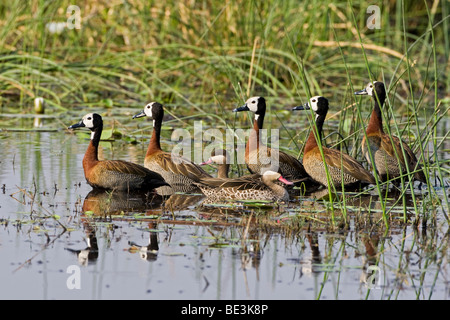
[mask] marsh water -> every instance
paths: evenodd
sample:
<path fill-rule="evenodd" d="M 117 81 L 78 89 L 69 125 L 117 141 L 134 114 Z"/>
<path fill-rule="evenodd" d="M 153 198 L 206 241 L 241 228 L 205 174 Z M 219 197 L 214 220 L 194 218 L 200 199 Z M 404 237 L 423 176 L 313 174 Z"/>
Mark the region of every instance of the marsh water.
<path fill-rule="evenodd" d="M 399 203 L 396 192 L 387 194 L 387 206 L 394 206 L 390 212 L 390 228 L 386 229 L 381 219 L 377 194 L 372 191 L 347 201 L 349 227 L 330 227 L 330 210 L 325 203 L 310 196 L 296 198 L 285 207 L 241 205 L 229 206 L 204 205 L 201 194 L 175 194 L 169 197 L 113 194 L 93 191 L 85 181 L 81 162 L 89 140 L 88 134 L 71 133 L 63 128 L 80 120 L 81 114 L 70 119 L 40 117 L 41 126 L 34 127 L 34 118 L 2 119 L 6 124 L 0 134 L 2 149 L 0 156 L 0 299 L 209 299 L 281 299 L 286 300 L 309 299 L 362 299 L 375 300 L 398 299 L 448 299 L 450 295 L 449 250 L 448 224 L 444 215 L 448 208 L 432 205 L 416 213 L 413 201 L 421 208 L 424 201 L 429 201 L 426 187 L 415 184 L 414 197 L 409 191 Z M 119 159 L 142 163 L 149 137 L 145 136 L 132 143 L 123 138 L 101 142 L 100 158 Z M 437 181 L 433 187 L 441 199 L 449 195 L 448 183 Z M 439 123 L 438 131 L 449 132 L 450 124 L 446 119 Z M 442 159 L 448 159 L 448 140 L 439 152 Z M 124 127 L 136 128 L 137 124 L 124 122 Z M 415 226 L 412 220 L 427 215 Z M 171 148 L 166 134 L 164 146 Z M 208 167 L 212 174 L 217 169 Z"/>

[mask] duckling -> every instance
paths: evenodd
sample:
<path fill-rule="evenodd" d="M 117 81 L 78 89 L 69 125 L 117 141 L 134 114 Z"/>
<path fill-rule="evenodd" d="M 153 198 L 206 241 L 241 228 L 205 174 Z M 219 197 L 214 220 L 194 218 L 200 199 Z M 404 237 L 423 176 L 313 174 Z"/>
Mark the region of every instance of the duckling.
<path fill-rule="evenodd" d="M 155 102 L 151 102 L 145 106 L 141 112 L 133 116 L 133 119 L 147 116 L 153 120 L 153 133 L 147 151 L 144 162 L 145 167 L 160 174 L 171 186 L 174 191 L 179 192 L 189 192 L 198 189 L 194 183 L 199 181 L 199 179 L 211 176 L 198 165 L 187 159 L 172 154 L 161 149 L 160 140 L 160 135 L 162 123 L 164 115 L 164 110 L 162 104 Z"/>
<path fill-rule="evenodd" d="M 148 190 L 168 185 L 160 174 L 154 172 L 144 167 L 134 163 L 121 160 L 98 160 L 98 148 L 103 127 L 103 121 L 101 116 L 96 113 L 89 113 L 82 118 L 78 123 L 72 125 L 67 129 L 73 129 L 85 127 L 91 130 L 91 139 L 87 150 L 83 159 L 83 166 L 85 177 L 89 185 L 95 188 L 124 191 L 144 190 Z"/>
<path fill-rule="evenodd" d="M 363 154 L 369 163 L 372 164 L 369 152 L 369 147 L 372 154 L 376 171 L 381 181 L 386 181 L 407 173 L 406 164 L 410 172 L 414 172 L 413 178 L 423 183 L 427 183 L 425 175 L 414 153 L 406 143 L 395 136 L 390 136 L 384 132 L 383 128 L 382 119 L 381 108 L 384 104 L 386 97 L 386 90 L 383 82 L 377 81 L 369 83 L 363 90 L 355 92 L 355 95 L 368 95 L 373 97 L 375 105 L 370 118 L 366 133 L 362 140 L 362 150 Z M 405 154 L 403 157 L 402 146 Z"/>
<path fill-rule="evenodd" d="M 324 157 L 323 159 L 314 134 L 314 129 L 312 128 L 305 146 L 303 162 L 306 172 L 316 181 L 327 187 L 329 185 L 325 168 L 324 161 L 326 162 L 331 182 L 337 189 L 341 188 L 343 183 L 345 188 L 350 188 L 362 185 L 375 183 L 375 180 L 371 173 L 367 171 L 364 167 L 353 158 L 346 154 L 334 149 L 322 147 Z M 325 120 L 329 107 L 328 100 L 320 95 L 310 98 L 309 103 L 293 108 L 293 110 L 307 110 L 312 108 L 316 115 L 316 124 L 319 136 L 321 136 L 323 124 Z"/>

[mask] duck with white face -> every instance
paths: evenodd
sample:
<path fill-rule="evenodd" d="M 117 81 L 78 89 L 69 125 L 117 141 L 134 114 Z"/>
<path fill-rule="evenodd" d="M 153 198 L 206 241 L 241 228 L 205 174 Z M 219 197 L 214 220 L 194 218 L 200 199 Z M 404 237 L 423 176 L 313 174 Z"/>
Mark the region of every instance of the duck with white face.
<path fill-rule="evenodd" d="M 374 82 L 369 82 L 365 88 L 361 90 L 354 93 L 356 95 L 365 95 L 374 96 L 374 92 L 378 95 L 386 97 L 385 96 L 385 87 L 383 82 L 377 81 L 372 81 Z"/>
<path fill-rule="evenodd" d="M 384 132 L 383 123 L 382 106 L 383 108 L 386 98 L 386 91 L 384 83 L 379 81 L 368 82 L 365 88 L 354 93 L 356 95 L 367 95 L 372 97 L 374 102 L 374 106 L 361 146 L 362 151 L 369 164 L 374 166 L 381 181 L 387 181 L 393 179 L 393 184 L 399 184 L 400 180 L 396 178 L 409 172 L 413 173 L 412 178 L 423 183 L 427 183 L 426 177 L 424 172 L 414 153 L 408 145 L 399 138 L 393 135 L 389 135 Z"/>
<path fill-rule="evenodd" d="M 162 105 L 160 103 L 156 102 L 151 102 L 146 105 L 142 111 L 134 115 L 132 118 L 133 119 L 147 116 L 148 117 L 153 120 L 153 126 L 155 126 L 155 119 L 153 115 L 153 106 L 155 106 L 155 109 L 159 110 L 162 109 Z"/>
<path fill-rule="evenodd" d="M 304 166 L 308 174 L 316 181 L 328 188 L 331 184 L 337 189 L 346 189 L 363 186 L 367 184 L 375 183 L 374 177 L 353 158 L 348 155 L 343 153 L 338 150 L 327 148 L 322 145 L 322 154 L 319 148 L 313 128 L 307 140 L 305 147 L 303 161 Z M 312 109 L 315 114 L 315 124 L 317 128 L 318 138 L 321 139 L 323 125 L 329 108 L 329 104 L 327 99 L 321 96 L 313 96 L 308 102 L 303 105 L 295 107 L 291 110 L 307 110 Z M 325 163 L 327 167 L 325 170 Z"/>
<path fill-rule="evenodd" d="M 315 96 L 311 98 L 309 102 L 307 102 L 303 105 L 295 107 L 291 110 L 307 110 L 311 109 L 314 111 L 315 115 L 316 123 L 319 116 L 326 116 L 326 115 L 328 111 L 328 100 L 325 98 L 321 96 Z M 321 130 L 318 131 L 321 132 Z"/>
<path fill-rule="evenodd" d="M 244 105 L 232 111 L 235 112 L 249 111 L 254 113 L 254 118 L 253 129 L 250 133 L 245 152 L 245 161 L 249 170 L 252 174 L 260 174 L 266 170 L 270 169 L 279 172 L 284 177 L 293 182 L 297 185 L 301 184 L 305 184 L 307 189 L 313 190 L 318 186 L 314 184 L 306 172 L 301 161 L 290 155 L 277 149 L 273 149 L 265 145 L 261 141 L 260 132 L 263 128 L 264 120 L 266 109 L 266 101 L 264 97 L 259 96 L 255 96 L 248 99 Z"/>
<path fill-rule="evenodd" d="M 86 127 L 91 130 L 91 139 L 87 150 L 83 159 L 83 166 L 85 177 L 88 183 L 94 188 L 123 191 L 146 191 L 163 186 L 168 186 L 162 176 L 144 167 L 134 163 L 121 160 L 98 160 L 98 148 L 103 127 L 103 121 L 101 116 L 96 113 L 90 113 L 86 115 L 77 123 L 68 127 L 68 129 L 74 129 Z"/>
<path fill-rule="evenodd" d="M 151 102 L 146 105 L 143 110 L 132 117 L 135 118 L 147 117 L 153 120 L 153 131 L 144 160 L 145 167 L 162 175 L 167 182 L 171 185 L 172 191 L 177 192 L 189 192 L 194 191 L 199 188 L 193 183 L 204 177 L 212 177 L 198 165 L 186 158 L 182 157 L 175 153 L 169 152 L 162 150 L 160 142 L 161 130 L 164 114 L 164 109 L 162 104 L 158 102 Z"/>
<path fill-rule="evenodd" d="M 102 118 L 98 114 L 92 113 L 88 113 L 90 114 L 87 114 L 77 123 L 68 127 L 68 129 L 74 129 L 78 128 L 85 127 L 91 130 L 91 141 L 94 137 L 94 135 L 97 128 L 98 130 L 100 126 L 103 127 Z"/>
<path fill-rule="evenodd" d="M 238 108 L 233 109 L 233 112 L 250 111 L 254 113 L 255 115 L 255 120 L 257 120 L 258 119 L 260 115 L 265 115 L 266 107 L 265 97 L 255 96 L 253 97 L 249 98 L 244 105 Z"/>

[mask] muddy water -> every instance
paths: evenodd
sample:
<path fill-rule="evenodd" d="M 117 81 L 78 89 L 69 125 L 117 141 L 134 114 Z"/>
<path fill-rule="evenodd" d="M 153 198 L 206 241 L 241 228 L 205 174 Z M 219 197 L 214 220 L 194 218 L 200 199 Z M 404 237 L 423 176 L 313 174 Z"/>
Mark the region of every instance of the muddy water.
<path fill-rule="evenodd" d="M 376 198 L 366 195 L 357 200 L 370 203 L 365 205 L 348 204 L 350 225 L 348 229 L 329 229 L 329 213 L 324 205 L 309 198 L 297 199 L 286 208 L 230 208 L 204 207 L 202 195 L 175 195 L 170 198 L 114 195 L 93 192 L 84 179 L 81 163 L 88 141 L 86 137 L 58 130 L 38 132 L 2 131 L 1 138 L 3 151 L 0 158 L 0 299 L 301 299 L 448 299 L 450 295 L 448 260 L 449 254 L 448 225 L 440 208 L 425 210 L 431 218 L 416 228 L 411 223 L 403 224 L 397 222 L 405 217 L 402 201 L 391 211 L 392 223 L 388 232 L 383 229 Z M 142 162 L 144 146 L 118 141 L 101 143 L 101 156 L 110 159 L 120 159 Z M 406 196 L 407 218 L 413 220 L 416 214 L 410 196 Z M 419 203 L 427 199 L 426 190 L 417 188 L 415 200 Z M 436 193 L 443 198 L 450 191 L 436 183 Z"/>

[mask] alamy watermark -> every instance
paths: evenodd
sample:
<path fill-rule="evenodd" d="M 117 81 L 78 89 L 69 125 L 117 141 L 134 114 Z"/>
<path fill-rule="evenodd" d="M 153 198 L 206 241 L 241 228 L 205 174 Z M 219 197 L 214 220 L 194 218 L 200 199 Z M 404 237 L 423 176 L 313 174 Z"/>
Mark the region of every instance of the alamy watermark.
<path fill-rule="evenodd" d="M 66 270 L 66 273 L 70 274 L 66 281 L 66 285 L 69 290 L 77 289 L 81 289 L 81 270 L 79 266 L 77 265 L 69 265 Z"/>
<path fill-rule="evenodd" d="M 79 6 L 75 5 L 71 5 L 66 9 L 67 19 L 65 22 L 58 22 L 52 21 L 46 24 L 46 28 L 50 34 L 61 34 L 66 28 L 71 30 L 74 29 L 81 29 L 81 10 Z"/>
<path fill-rule="evenodd" d="M 258 133 L 253 129 L 249 129 L 245 130 L 241 129 L 227 129 L 223 131 L 216 128 L 203 129 L 202 121 L 195 121 L 193 136 L 189 130 L 180 128 L 176 129 L 172 132 L 171 141 L 178 143 L 171 149 L 172 159 L 175 163 L 182 161 L 182 158 L 188 159 L 196 163 L 200 163 L 209 159 L 218 150 L 225 149 L 228 155 L 228 164 L 255 164 L 259 163 L 266 167 L 270 167 L 271 170 L 278 171 L 279 165 L 279 153 L 273 150 L 278 150 L 279 146 L 279 129 L 270 129 L 270 138 L 267 129 L 260 129 Z M 254 150 L 259 149 L 257 156 L 250 158 L 246 163 L 245 154 L 247 143 L 249 150 Z M 264 147 L 270 144 L 273 152 L 268 152 L 267 148 Z M 205 143 L 211 142 L 204 146 Z"/>
<path fill-rule="evenodd" d="M 66 23 L 66 27 L 69 29 L 81 29 L 81 10 L 79 6 L 75 5 L 71 5 L 67 8 L 66 12 L 68 16 L 67 22 Z"/>
<path fill-rule="evenodd" d="M 369 265 L 366 271 L 367 273 L 367 277 L 365 280 L 365 286 L 369 289 L 380 289 L 381 287 L 381 270 L 379 266 L 373 265 Z"/>
<path fill-rule="evenodd" d="M 379 6 L 375 5 L 371 5 L 367 8 L 366 13 L 371 14 L 368 18 L 366 22 L 366 25 L 368 29 L 380 29 L 381 27 L 381 11 Z"/>

